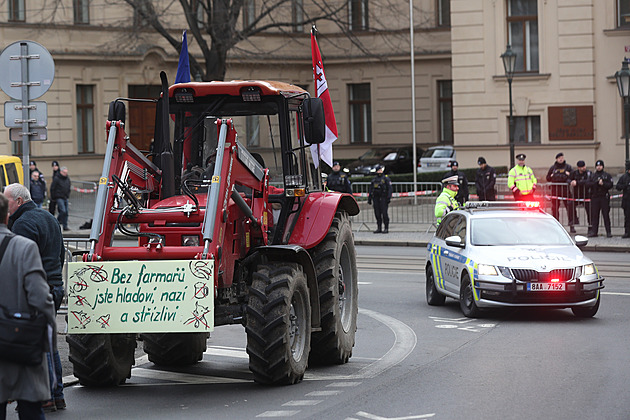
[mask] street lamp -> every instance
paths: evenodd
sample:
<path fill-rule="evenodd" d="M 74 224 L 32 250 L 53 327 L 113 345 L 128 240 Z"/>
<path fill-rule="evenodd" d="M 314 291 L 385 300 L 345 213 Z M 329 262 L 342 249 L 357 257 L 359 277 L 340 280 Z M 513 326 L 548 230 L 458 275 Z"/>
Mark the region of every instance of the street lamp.
<path fill-rule="evenodd" d="M 515 164 L 514 159 L 514 129 L 512 93 L 512 82 L 516 64 L 516 59 L 517 55 L 511 48 L 510 44 L 507 44 L 506 51 L 500 56 L 503 62 L 506 77 L 508 81 L 509 89 L 509 135 L 510 157 L 510 168 L 514 167 Z"/>
<path fill-rule="evenodd" d="M 624 101 L 625 139 L 625 171 L 629 168 L 630 163 L 629 144 L 630 120 L 630 105 L 629 101 L 630 79 L 630 70 L 628 66 L 628 58 L 624 58 L 621 69 L 615 73 L 615 76 L 619 92 Z"/>

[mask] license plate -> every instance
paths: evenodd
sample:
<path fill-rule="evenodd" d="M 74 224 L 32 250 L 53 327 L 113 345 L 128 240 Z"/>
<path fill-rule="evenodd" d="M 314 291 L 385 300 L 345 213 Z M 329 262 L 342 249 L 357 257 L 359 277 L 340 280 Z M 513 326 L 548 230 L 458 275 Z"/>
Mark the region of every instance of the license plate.
<path fill-rule="evenodd" d="M 565 283 L 527 283 L 527 291 L 565 291 Z"/>

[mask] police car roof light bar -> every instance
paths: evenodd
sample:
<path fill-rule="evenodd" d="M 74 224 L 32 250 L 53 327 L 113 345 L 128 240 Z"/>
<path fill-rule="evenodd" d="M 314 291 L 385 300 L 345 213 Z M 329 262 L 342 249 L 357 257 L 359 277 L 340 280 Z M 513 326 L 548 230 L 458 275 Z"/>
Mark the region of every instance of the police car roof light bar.
<path fill-rule="evenodd" d="M 535 201 L 527 201 L 505 202 L 496 202 L 483 201 L 479 202 L 469 202 L 465 203 L 464 208 L 466 210 L 499 210 L 497 209 L 506 210 L 536 210 L 543 211 L 540 207 L 540 203 Z"/>

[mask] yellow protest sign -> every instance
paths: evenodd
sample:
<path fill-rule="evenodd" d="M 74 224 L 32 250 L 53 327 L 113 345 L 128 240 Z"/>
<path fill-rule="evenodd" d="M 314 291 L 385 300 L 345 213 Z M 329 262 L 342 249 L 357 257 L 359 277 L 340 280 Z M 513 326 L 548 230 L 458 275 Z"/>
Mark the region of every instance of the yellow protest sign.
<path fill-rule="evenodd" d="M 120 261 L 77 263 L 68 263 L 68 334 L 103 333 L 180 332 L 208 332 L 214 330 L 214 260 L 162 260 L 160 261 Z"/>

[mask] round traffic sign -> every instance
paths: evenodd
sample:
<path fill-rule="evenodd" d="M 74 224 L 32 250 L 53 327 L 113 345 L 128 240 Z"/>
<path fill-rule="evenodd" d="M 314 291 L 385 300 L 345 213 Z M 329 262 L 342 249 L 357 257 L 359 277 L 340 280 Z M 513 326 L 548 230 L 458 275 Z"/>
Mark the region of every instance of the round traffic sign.
<path fill-rule="evenodd" d="M 26 82 L 31 83 L 28 88 L 28 99 L 31 100 L 39 97 L 46 93 L 52 84 L 54 77 L 54 61 L 48 50 L 40 44 L 33 41 L 28 41 L 24 40 L 15 42 L 6 47 L 0 55 L 0 88 L 9 96 L 14 99 L 18 100 L 22 99 L 22 86 L 15 83 L 22 83 Z M 27 66 L 28 70 L 27 75 L 27 80 L 22 80 L 22 62 L 21 58 L 23 45 L 26 47 Z"/>

